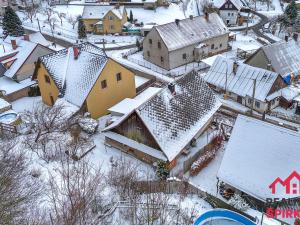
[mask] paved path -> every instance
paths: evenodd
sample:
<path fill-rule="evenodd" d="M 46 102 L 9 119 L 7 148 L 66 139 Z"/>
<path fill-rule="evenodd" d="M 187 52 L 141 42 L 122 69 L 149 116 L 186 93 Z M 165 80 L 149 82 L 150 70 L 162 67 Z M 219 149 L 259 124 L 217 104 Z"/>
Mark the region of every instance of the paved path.
<path fill-rule="evenodd" d="M 238 28 L 231 31 L 245 31 L 246 29 L 253 30 L 254 32 L 257 36 L 265 39 L 271 43 L 275 43 L 275 40 L 265 35 L 260 31 L 264 26 L 266 24 L 271 21 L 269 19 L 269 18 L 262 14 L 252 10 L 250 10 L 251 13 L 259 17 L 260 17 L 260 22 L 252 26 L 247 28 L 248 27 Z"/>

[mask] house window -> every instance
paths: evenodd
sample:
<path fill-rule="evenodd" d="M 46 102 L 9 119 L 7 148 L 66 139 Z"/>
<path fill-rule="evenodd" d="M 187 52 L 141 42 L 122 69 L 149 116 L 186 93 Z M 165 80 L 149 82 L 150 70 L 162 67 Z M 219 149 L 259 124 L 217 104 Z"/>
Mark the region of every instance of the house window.
<path fill-rule="evenodd" d="M 222 48 L 222 43 L 220 43 L 219 47 Z"/>
<path fill-rule="evenodd" d="M 117 73 L 116 75 L 116 79 L 117 81 L 121 81 L 122 79 L 121 73 Z"/>
<path fill-rule="evenodd" d="M 54 99 L 52 95 L 50 95 L 51 106 L 52 105 L 54 105 Z"/>
<path fill-rule="evenodd" d="M 152 44 L 152 39 L 149 39 L 149 44 Z"/>
<path fill-rule="evenodd" d="M 182 56 L 182 57 L 185 61 L 187 58 L 187 54 L 185 52 Z"/>
<path fill-rule="evenodd" d="M 211 47 L 211 49 L 214 49 L 214 44 L 212 44 Z"/>
<path fill-rule="evenodd" d="M 162 43 L 158 42 L 158 48 L 161 49 L 161 44 Z"/>
<path fill-rule="evenodd" d="M 225 4 L 225 8 L 228 8 L 228 4 Z"/>
<path fill-rule="evenodd" d="M 114 30 L 114 25 L 110 25 L 110 29 L 113 30 Z"/>
<path fill-rule="evenodd" d="M 106 80 L 102 80 L 101 83 L 101 88 L 104 89 L 107 87 L 107 83 Z"/>
<path fill-rule="evenodd" d="M 44 78 L 45 78 L 45 82 L 50 84 L 50 77 L 47 75 L 45 75 Z"/>
<path fill-rule="evenodd" d="M 249 98 L 248 100 L 248 104 L 252 104 L 252 99 Z"/>
<path fill-rule="evenodd" d="M 255 106 L 256 108 L 260 108 L 260 102 L 256 101 L 255 102 Z"/>
<path fill-rule="evenodd" d="M 232 8 L 232 4 L 229 4 L 229 8 Z"/>
<path fill-rule="evenodd" d="M 160 61 L 161 59 L 161 63 L 164 63 L 164 59 L 161 55 Z"/>
<path fill-rule="evenodd" d="M 232 13 L 228 13 L 228 16 L 232 15 L 230 14 Z"/>
<path fill-rule="evenodd" d="M 150 51 L 147 51 L 147 56 L 150 57 Z"/>
<path fill-rule="evenodd" d="M 113 16 L 109 16 L 109 20 L 113 20 L 114 19 Z"/>
<path fill-rule="evenodd" d="M 233 13 L 230 15 L 234 16 L 234 13 Z"/>

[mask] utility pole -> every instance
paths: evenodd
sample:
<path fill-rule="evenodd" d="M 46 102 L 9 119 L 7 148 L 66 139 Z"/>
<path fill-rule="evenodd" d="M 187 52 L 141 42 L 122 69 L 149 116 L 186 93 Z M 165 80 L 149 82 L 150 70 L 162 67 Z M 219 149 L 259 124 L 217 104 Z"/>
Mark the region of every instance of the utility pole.
<path fill-rule="evenodd" d="M 103 43 L 103 50 L 105 54 L 105 39 L 104 38 L 102 39 Z"/>
<path fill-rule="evenodd" d="M 253 89 L 251 107 L 251 115 L 253 115 L 254 102 L 256 87 L 256 79 L 253 79 Z"/>
<path fill-rule="evenodd" d="M 39 19 L 37 17 L 38 26 L 40 34 L 41 33 L 41 29 Z"/>

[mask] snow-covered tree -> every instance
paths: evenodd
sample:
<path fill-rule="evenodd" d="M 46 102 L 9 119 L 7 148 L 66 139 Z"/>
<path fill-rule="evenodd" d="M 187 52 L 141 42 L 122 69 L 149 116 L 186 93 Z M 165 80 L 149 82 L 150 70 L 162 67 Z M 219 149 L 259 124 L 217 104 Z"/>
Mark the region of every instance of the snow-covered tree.
<path fill-rule="evenodd" d="M 71 15 L 67 17 L 68 22 L 71 24 L 73 29 L 74 29 L 76 24 L 78 21 L 79 18 L 80 17 Z"/>
<path fill-rule="evenodd" d="M 134 19 L 133 16 L 132 10 L 130 10 L 129 22 L 131 22 L 132 23 Z"/>
<path fill-rule="evenodd" d="M 22 26 L 22 22 L 21 21 L 17 15 L 9 5 L 7 8 L 6 6 L 5 13 L 3 19 L 3 31 L 4 35 L 18 36 L 22 36 L 24 34 L 24 30 Z"/>
<path fill-rule="evenodd" d="M 286 8 L 284 13 L 288 20 L 292 23 L 294 23 L 295 19 L 297 18 L 298 12 L 296 5 L 294 1 L 292 1 Z"/>
<path fill-rule="evenodd" d="M 87 37 L 86 32 L 86 28 L 84 23 L 81 17 L 79 18 L 78 29 L 78 37 L 79 39 L 83 39 Z"/>

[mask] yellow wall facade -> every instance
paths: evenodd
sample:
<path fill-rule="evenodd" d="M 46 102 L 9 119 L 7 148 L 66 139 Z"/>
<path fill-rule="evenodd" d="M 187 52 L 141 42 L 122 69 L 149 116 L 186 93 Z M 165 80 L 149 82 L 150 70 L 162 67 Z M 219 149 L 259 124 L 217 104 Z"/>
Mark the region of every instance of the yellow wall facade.
<path fill-rule="evenodd" d="M 87 109 L 91 114 L 91 118 L 99 118 L 99 117 L 107 114 L 109 108 L 126 98 L 133 98 L 136 94 L 134 73 L 130 71 L 121 65 L 117 63 L 111 59 L 109 59 L 101 74 L 95 84 L 86 100 Z M 103 89 L 101 87 L 101 81 L 106 80 L 107 87 Z M 117 81 L 116 76 L 120 71 L 122 77 L 121 81 Z"/>
<path fill-rule="evenodd" d="M 101 20 L 99 19 L 82 19 L 84 24 L 85 24 L 86 32 L 92 32 L 96 31 L 94 29 L 94 25 Z"/>
<path fill-rule="evenodd" d="M 102 29 L 99 29 L 100 25 L 96 25 L 96 23 L 100 21 L 100 19 L 83 19 L 86 29 L 87 32 L 104 33 L 122 33 L 122 30 L 123 26 L 127 21 L 127 13 L 125 9 L 123 15 L 122 19 L 121 19 L 115 15 L 112 11 L 110 11 L 102 18 L 103 24 Z M 112 17 L 112 20 L 109 18 Z"/>
<path fill-rule="evenodd" d="M 43 64 L 40 64 L 40 67 L 37 72 L 37 77 L 38 83 L 40 90 L 43 102 L 47 105 L 52 106 L 51 97 L 49 96 L 52 96 L 54 101 L 55 102 L 59 94 L 59 91 L 56 85 L 53 80 L 49 75 L 48 71 L 45 68 Z M 45 79 L 45 75 L 49 77 L 50 79 L 50 83 L 47 83 Z"/>
<path fill-rule="evenodd" d="M 125 9 L 123 15 L 122 19 L 121 19 L 118 17 L 111 11 L 108 12 L 103 19 L 103 27 L 104 33 L 122 33 L 123 24 L 127 22 L 127 14 Z M 110 20 L 110 17 L 114 18 L 112 19 L 114 20 Z"/>

